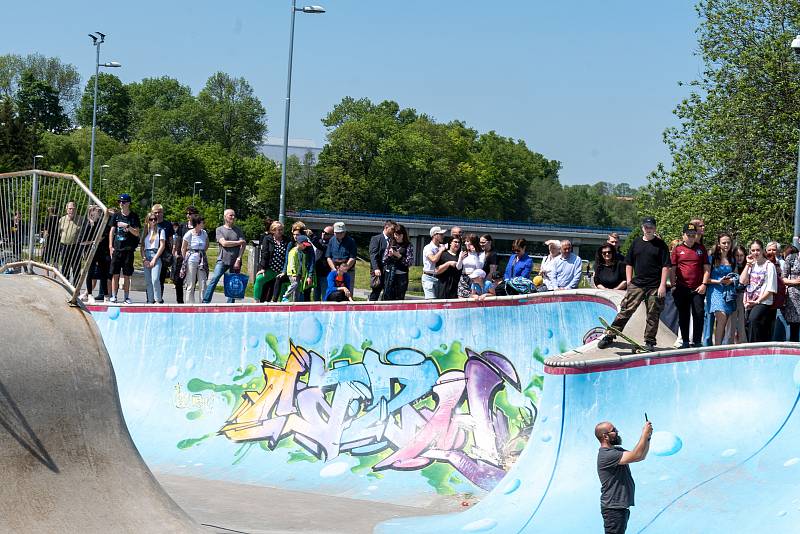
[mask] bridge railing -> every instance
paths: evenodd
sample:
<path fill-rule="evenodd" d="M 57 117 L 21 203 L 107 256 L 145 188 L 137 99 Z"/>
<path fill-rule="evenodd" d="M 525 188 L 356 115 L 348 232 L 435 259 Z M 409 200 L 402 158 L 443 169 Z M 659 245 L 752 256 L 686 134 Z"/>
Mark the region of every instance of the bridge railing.
<path fill-rule="evenodd" d="M 71 295 L 70 302 L 76 302 L 81 288 L 84 284 L 98 245 L 107 229 L 108 213 L 106 206 L 74 175 L 37 170 L 0 174 L 0 272 L 7 273 L 23 272 L 55 278 L 67 288 Z"/>

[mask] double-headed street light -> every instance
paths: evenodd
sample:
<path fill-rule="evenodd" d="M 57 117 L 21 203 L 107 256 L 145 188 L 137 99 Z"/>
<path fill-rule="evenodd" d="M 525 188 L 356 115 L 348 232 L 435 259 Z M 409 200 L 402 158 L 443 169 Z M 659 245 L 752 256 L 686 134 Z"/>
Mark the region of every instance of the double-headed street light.
<path fill-rule="evenodd" d="M 224 194 L 223 216 L 224 218 L 224 212 L 227 208 L 227 194 L 233 192 L 229 189 L 225 189 Z"/>
<path fill-rule="evenodd" d="M 94 162 L 96 131 L 97 99 L 98 91 L 99 67 L 114 68 L 121 67 L 121 64 L 117 62 L 100 63 L 100 45 L 105 41 L 105 34 L 98 32 L 89 35 L 93 42 L 93 44 L 96 48 L 96 60 L 95 62 L 96 68 L 95 72 L 94 87 L 93 112 L 91 137 L 90 160 L 89 191 L 92 191 L 93 185 Z"/>
<path fill-rule="evenodd" d="M 150 201 L 151 206 L 154 205 L 154 188 L 155 178 L 157 177 L 161 177 L 162 175 L 158 173 L 156 173 L 152 175 L 151 184 L 151 198 L 150 196 L 151 203 Z"/>
<path fill-rule="evenodd" d="M 200 181 L 195 181 L 193 185 L 192 203 L 193 207 L 195 205 L 196 187 L 198 185 L 202 184 L 202 182 Z"/>
<path fill-rule="evenodd" d="M 105 186 L 103 182 L 107 181 L 106 180 L 103 176 L 103 170 L 108 168 L 111 166 L 107 164 L 104 164 L 100 166 L 100 191 L 102 191 L 103 190 Z M 100 197 L 100 193 L 96 196 Z"/>
<path fill-rule="evenodd" d="M 304 13 L 313 14 L 320 14 L 325 13 L 325 9 L 321 6 L 316 5 L 306 6 L 299 8 L 296 7 L 296 0 L 292 0 L 291 13 L 289 50 L 287 85 L 285 108 L 284 141 L 283 152 L 283 160 L 280 191 L 279 220 L 281 223 L 285 223 L 285 199 L 287 175 L 288 146 L 290 109 L 292 65 L 294 30 L 296 12 L 300 11 Z"/>
<path fill-rule="evenodd" d="M 37 168 L 37 159 L 41 159 L 45 156 L 41 155 L 38 154 L 33 157 L 33 170 L 36 170 Z"/>

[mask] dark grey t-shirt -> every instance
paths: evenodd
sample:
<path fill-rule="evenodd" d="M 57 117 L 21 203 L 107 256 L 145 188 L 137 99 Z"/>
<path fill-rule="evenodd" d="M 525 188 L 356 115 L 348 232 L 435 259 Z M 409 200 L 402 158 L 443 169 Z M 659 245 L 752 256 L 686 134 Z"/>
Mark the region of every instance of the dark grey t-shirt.
<path fill-rule="evenodd" d="M 624 451 L 622 447 L 617 446 L 613 448 L 601 447 L 598 452 L 597 463 L 597 470 L 601 485 L 601 508 L 627 508 L 634 505 L 634 499 L 635 485 L 628 465 L 619 464 Z"/>
<path fill-rule="evenodd" d="M 230 247 L 222 247 L 220 244 L 217 262 L 226 265 L 233 265 L 239 255 L 241 248 L 240 246 Z M 235 241 L 244 239 L 244 236 L 241 230 L 236 226 L 229 229 L 223 225 L 216 228 L 216 240 L 224 239 L 230 241 Z"/>

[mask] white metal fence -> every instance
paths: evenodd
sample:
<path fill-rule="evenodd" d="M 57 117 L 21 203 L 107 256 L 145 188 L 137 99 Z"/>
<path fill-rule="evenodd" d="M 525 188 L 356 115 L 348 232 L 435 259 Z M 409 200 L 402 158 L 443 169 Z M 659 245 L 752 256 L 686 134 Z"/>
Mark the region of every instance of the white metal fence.
<path fill-rule="evenodd" d="M 108 211 L 106 207 L 75 175 L 36 170 L 0 174 L 0 273 L 14 273 L 21 272 L 52 277 L 64 284 L 71 294 L 71 302 L 75 302 L 90 270 L 98 244 L 107 232 Z"/>

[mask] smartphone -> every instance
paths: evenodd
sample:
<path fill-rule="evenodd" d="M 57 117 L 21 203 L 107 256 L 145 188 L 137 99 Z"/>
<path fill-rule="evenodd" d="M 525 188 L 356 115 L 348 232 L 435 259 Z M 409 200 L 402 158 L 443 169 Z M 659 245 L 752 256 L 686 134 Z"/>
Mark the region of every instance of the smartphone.
<path fill-rule="evenodd" d="M 648 416 L 646 412 L 644 413 L 646 422 L 649 422 Z"/>

